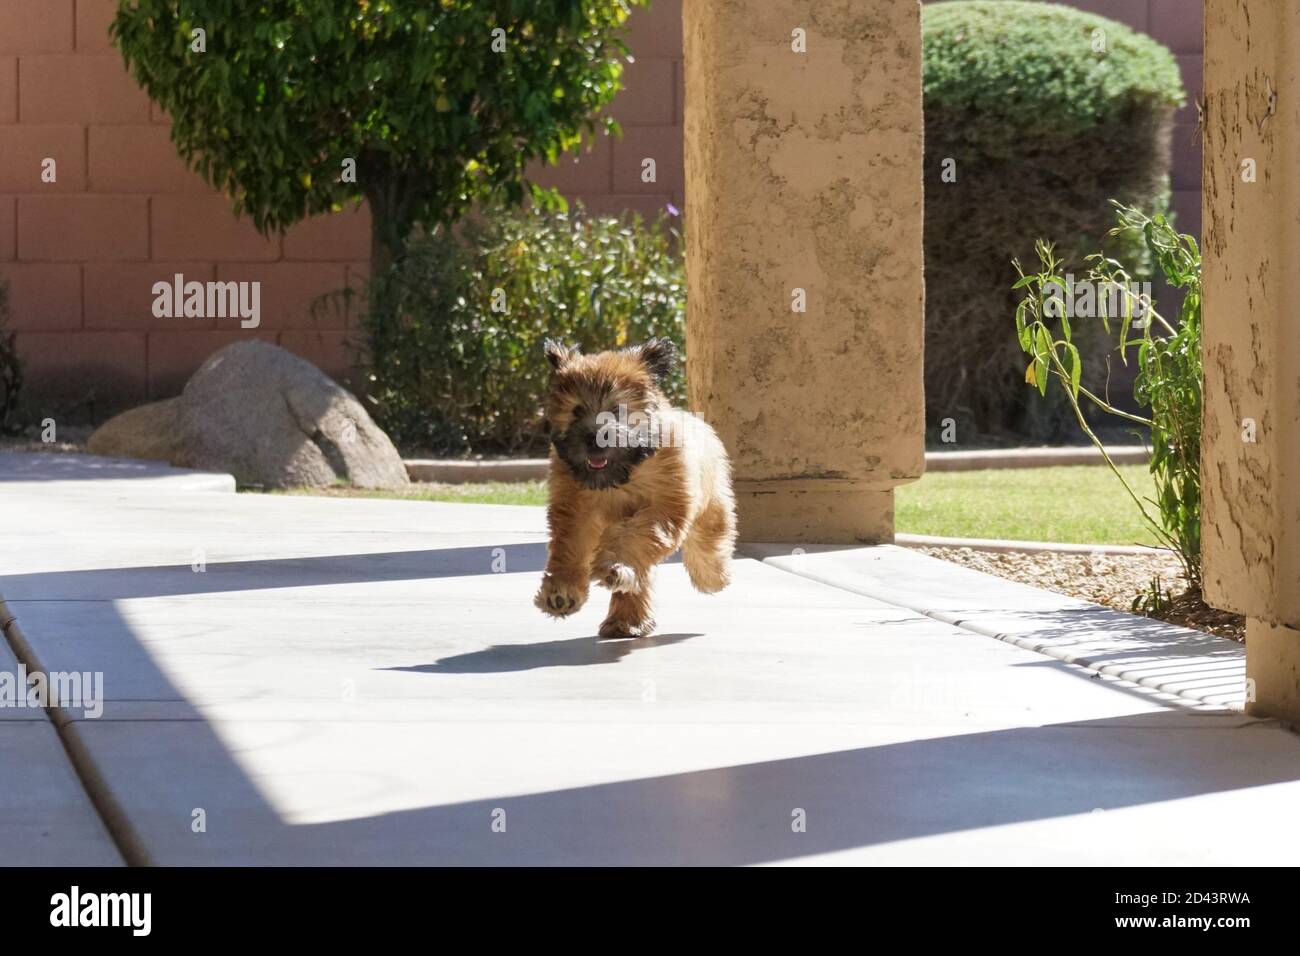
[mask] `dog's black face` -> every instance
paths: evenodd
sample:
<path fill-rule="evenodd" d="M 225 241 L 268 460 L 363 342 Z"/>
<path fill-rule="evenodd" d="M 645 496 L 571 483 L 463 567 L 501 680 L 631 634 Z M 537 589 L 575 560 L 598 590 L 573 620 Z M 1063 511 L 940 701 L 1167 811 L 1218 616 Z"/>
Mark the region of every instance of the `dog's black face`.
<path fill-rule="evenodd" d="M 637 348 L 585 356 L 570 348 L 548 341 L 546 354 L 554 369 L 546 411 L 553 448 L 581 486 L 595 490 L 616 488 L 629 482 L 637 466 L 655 453 L 656 429 L 655 420 L 666 402 L 655 381 L 671 369 L 674 356 L 671 343 L 655 339 Z"/>
<path fill-rule="evenodd" d="M 631 435 L 626 443 L 619 443 L 617 424 L 610 427 L 602 423 L 617 419 L 617 409 L 602 409 L 600 413 L 583 409 L 587 414 L 573 420 L 565 430 L 552 434 L 552 442 L 559 456 L 579 483 L 590 489 L 606 489 L 625 485 L 631 478 L 635 467 L 655 452 L 648 444 L 637 443 L 639 436 Z"/>

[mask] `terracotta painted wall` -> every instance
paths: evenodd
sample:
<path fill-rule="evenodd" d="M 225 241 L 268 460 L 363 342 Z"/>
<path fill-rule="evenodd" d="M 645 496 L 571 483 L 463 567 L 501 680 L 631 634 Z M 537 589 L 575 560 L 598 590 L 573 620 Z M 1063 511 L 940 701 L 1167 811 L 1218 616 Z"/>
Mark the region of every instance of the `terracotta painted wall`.
<path fill-rule="evenodd" d="M 343 343 L 355 330 L 352 315 L 312 321 L 306 303 L 364 275 L 369 230 L 365 211 L 307 222 L 270 241 L 263 240 L 177 159 L 168 139 L 167 120 L 132 83 L 105 34 L 116 0 L 0 0 L 0 273 L 12 284 L 13 325 L 29 371 L 29 394 L 62 415 L 102 417 L 113 408 L 173 394 L 207 354 L 239 336 L 259 335 L 304 355 L 334 375 L 347 376 L 351 357 Z M 536 176 L 600 213 L 636 209 L 651 215 L 669 202 L 683 207 L 682 120 L 683 113 L 682 0 L 656 0 L 631 18 L 629 44 L 636 59 L 612 111 L 624 128 L 623 140 L 603 140 L 591 153 Z M 188 279 L 261 280 L 263 320 L 258 331 L 241 331 L 232 320 L 155 319 L 152 315 L 152 284 L 179 271 Z M 1177 52 L 1189 90 L 1200 93 L 1201 0 L 1079 0 L 1074 4 L 1150 32 Z M 1173 184 L 1182 228 L 1199 232 L 1200 148 L 1192 137 L 1196 111 L 1191 105 L 1179 116 Z M 41 161 L 47 157 L 58 160 L 58 183 L 40 182 Z M 641 159 L 656 158 L 658 182 L 640 182 Z M 82 400 L 93 390 L 96 400 L 93 410 Z"/>

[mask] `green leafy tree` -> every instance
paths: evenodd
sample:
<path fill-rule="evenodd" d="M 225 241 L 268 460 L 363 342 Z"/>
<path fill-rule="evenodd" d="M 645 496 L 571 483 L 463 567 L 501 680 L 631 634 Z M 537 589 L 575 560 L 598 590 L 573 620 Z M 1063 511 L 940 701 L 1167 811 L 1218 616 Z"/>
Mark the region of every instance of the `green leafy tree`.
<path fill-rule="evenodd" d="M 451 224 L 479 199 L 502 199 L 518 204 L 525 196 L 524 167 L 539 156 L 553 162 L 597 133 L 596 113 L 617 93 L 626 49 L 619 30 L 638 0 L 123 0 L 110 30 L 136 79 L 172 119 L 172 137 L 182 157 L 214 186 L 226 192 L 264 234 L 365 197 L 373 213 L 372 270 L 377 275 L 402 257 L 414 227 Z"/>

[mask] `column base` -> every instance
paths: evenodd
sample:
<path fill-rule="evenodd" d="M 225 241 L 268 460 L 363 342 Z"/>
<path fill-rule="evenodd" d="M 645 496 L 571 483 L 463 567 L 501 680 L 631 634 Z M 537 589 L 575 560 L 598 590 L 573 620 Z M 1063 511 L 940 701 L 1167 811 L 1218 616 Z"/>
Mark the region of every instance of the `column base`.
<path fill-rule="evenodd" d="M 845 544 L 869 544 L 892 543 L 894 534 L 893 487 L 866 486 L 851 480 L 821 479 L 796 479 L 771 481 L 740 481 L 735 482 L 740 540 L 754 542 Z"/>
<path fill-rule="evenodd" d="M 1247 618 L 1246 634 L 1247 712 L 1253 716 L 1270 717 L 1300 724 L 1300 630 L 1278 625 L 1273 625 L 1256 618 Z"/>

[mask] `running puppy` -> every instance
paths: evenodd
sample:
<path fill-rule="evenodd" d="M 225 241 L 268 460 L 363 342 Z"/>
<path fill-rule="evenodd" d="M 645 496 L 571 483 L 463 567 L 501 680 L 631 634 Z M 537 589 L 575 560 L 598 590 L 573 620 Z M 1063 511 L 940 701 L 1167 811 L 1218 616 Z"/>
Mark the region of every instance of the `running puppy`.
<path fill-rule="evenodd" d="M 680 547 L 688 575 L 697 590 L 713 594 L 730 582 L 730 562 L 736 535 L 735 507 L 728 454 L 715 432 L 699 418 L 671 406 L 659 386 L 676 364 L 676 349 L 668 340 L 652 339 L 640 346 L 588 355 L 549 339 L 543 349 L 552 369 L 545 413 L 551 439 L 548 520 L 550 535 L 547 566 L 534 605 L 556 619 L 573 614 L 585 604 L 591 581 L 612 591 L 608 613 L 598 632 L 601 638 L 644 637 L 652 632 L 651 575 L 654 567 Z"/>

